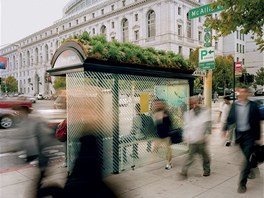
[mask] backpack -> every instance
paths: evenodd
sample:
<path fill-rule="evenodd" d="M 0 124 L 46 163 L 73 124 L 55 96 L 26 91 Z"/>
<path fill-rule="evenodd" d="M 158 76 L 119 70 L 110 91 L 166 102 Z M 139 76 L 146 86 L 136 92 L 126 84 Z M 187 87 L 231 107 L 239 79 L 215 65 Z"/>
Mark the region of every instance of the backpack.
<path fill-rule="evenodd" d="M 151 116 L 148 116 L 144 114 L 140 114 L 142 125 L 142 130 L 141 130 L 143 134 L 147 137 L 151 137 L 155 136 L 155 129 L 154 122 Z"/>
<path fill-rule="evenodd" d="M 64 120 L 57 126 L 56 133 L 56 139 L 57 139 L 61 142 L 65 142 L 67 139 L 67 123 L 66 119 Z"/>

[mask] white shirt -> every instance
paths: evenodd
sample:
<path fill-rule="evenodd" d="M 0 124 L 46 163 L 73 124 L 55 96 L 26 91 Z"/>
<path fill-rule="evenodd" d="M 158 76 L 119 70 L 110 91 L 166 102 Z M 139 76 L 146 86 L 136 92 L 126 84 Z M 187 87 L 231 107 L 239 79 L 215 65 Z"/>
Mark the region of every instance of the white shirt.
<path fill-rule="evenodd" d="M 221 121 L 220 119 L 221 123 L 226 123 L 227 122 L 227 118 L 229 114 L 231 108 L 231 104 L 227 105 L 229 104 L 223 103 L 220 110 L 222 112 L 221 115 Z"/>
<path fill-rule="evenodd" d="M 187 143 L 196 143 L 203 142 L 205 139 L 206 134 L 208 127 L 208 125 L 211 120 L 211 118 L 210 111 L 202 108 L 200 113 L 197 115 L 195 115 L 193 110 L 188 111 L 184 113 L 184 118 L 183 116 L 184 122 L 184 128 L 183 126 L 184 131 L 183 136 L 185 141 L 187 141 Z"/>

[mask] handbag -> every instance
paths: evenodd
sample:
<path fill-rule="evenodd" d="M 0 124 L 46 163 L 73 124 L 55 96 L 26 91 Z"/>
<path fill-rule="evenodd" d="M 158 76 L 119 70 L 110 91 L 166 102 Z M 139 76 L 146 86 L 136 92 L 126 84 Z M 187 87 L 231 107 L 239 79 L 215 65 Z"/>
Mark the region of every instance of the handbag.
<path fill-rule="evenodd" d="M 183 132 L 182 128 L 179 128 L 169 131 L 169 134 L 168 132 L 170 139 L 171 137 L 171 143 L 174 144 L 181 143 L 183 141 L 182 138 L 182 132 Z"/>
<path fill-rule="evenodd" d="M 57 126 L 56 133 L 56 139 L 57 139 L 61 142 L 65 142 L 67 139 L 67 123 L 66 119 L 64 120 Z"/>

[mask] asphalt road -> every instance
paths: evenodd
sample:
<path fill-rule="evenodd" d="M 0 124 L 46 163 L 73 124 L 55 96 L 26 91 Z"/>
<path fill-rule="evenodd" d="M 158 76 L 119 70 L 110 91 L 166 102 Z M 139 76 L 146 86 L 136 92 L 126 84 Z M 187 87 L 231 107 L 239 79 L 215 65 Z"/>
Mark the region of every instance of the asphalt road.
<path fill-rule="evenodd" d="M 6 169 L 18 167 L 26 165 L 26 164 L 25 160 L 18 157 L 18 156 L 22 154 L 21 147 L 21 139 L 17 138 L 19 137 L 19 128 L 11 128 L 9 129 L 0 129 L 0 171 L 2 171 Z M 53 139 L 50 143 L 49 148 L 50 155 L 52 159 L 60 158 L 65 155 L 64 154 L 64 148 L 63 143 L 62 143 L 57 140 L 56 140 L 54 134 L 54 141 Z M 38 110 L 54 109 L 53 108 L 53 101 L 45 100 L 38 100 L 37 103 L 33 104 L 34 109 L 31 115 L 31 116 L 35 116 L 38 115 Z"/>

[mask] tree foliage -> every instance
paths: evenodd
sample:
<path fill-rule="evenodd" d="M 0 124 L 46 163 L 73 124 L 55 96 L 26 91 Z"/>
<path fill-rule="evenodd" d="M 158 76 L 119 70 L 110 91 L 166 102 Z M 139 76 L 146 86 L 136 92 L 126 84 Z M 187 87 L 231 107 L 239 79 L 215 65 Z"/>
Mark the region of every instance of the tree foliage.
<path fill-rule="evenodd" d="M 229 55 L 230 56 L 217 56 L 215 60 L 215 69 L 213 69 L 213 74 L 212 89 L 215 91 L 219 90 L 218 89 L 218 87 L 225 88 L 232 88 L 233 78 L 233 65 L 234 59 L 233 61 L 233 56 Z M 196 68 L 198 68 L 199 56 L 199 48 L 196 48 L 191 54 L 189 58 L 189 62 Z M 199 89 L 202 85 L 200 84 L 203 82 L 201 78 L 199 77 L 197 77 L 195 81 L 195 89 Z"/>
<path fill-rule="evenodd" d="M 257 85 L 259 85 L 263 86 L 264 84 L 264 67 L 261 67 L 256 73 L 255 80 Z"/>
<path fill-rule="evenodd" d="M 66 78 L 64 77 L 56 77 L 55 81 L 54 82 L 54 88 L 56 91 L 61 90 L 67 89 L 66 88 Z"/>
<path fill-rule="evenodd" d="M 234 32 L 239 28 L 242 33 L 247 34 L 251 32 L 257 37 L 256 42 L 259 46 L 259 50 L 264 51 L 263 29 L 264 23 L 264 4 L 263 0 L 246 0 L 242 1 L 228 0 L 219 0 L 211 5 L 213 8 L 220 4 L 224 9 L 221 13 L 219 18 L 209 19 L 208 26 L 214 29 L 217 33 L 216 37 L 222 36 L 226 36 Z"/>
<path fill-rule="evenodd" d="M 115 40 L 108 42 L 105 35 L 99 35 L 92 37 L 86 32 L 81 35 L 75 35 L 68 38 L 64 40 L 64 42 L 73 41 L 77 42 L 87 49 L 88 58 L 93 58 L 101 60 L 105 60 L 115 62 L 137 64 L 148 66 L 160 67 L 165 68 L 173 68 L 183 70 L 193 70 L 194 68 L 185 60 L 181 54 L 176 54 L 172 51 L 156 50 L 150 47 L 145 49 L 136 44 L 130 43 L 120 43 Z"/>
<path fill-rule="evenodd" d="M 1 89 L 2 92 L 10 93 L 14 93 L 18 91 L 18 83 L 16 79 L 12 76 L 8 76 L 7 78 L 3 78 L 2 80 Z"/>

